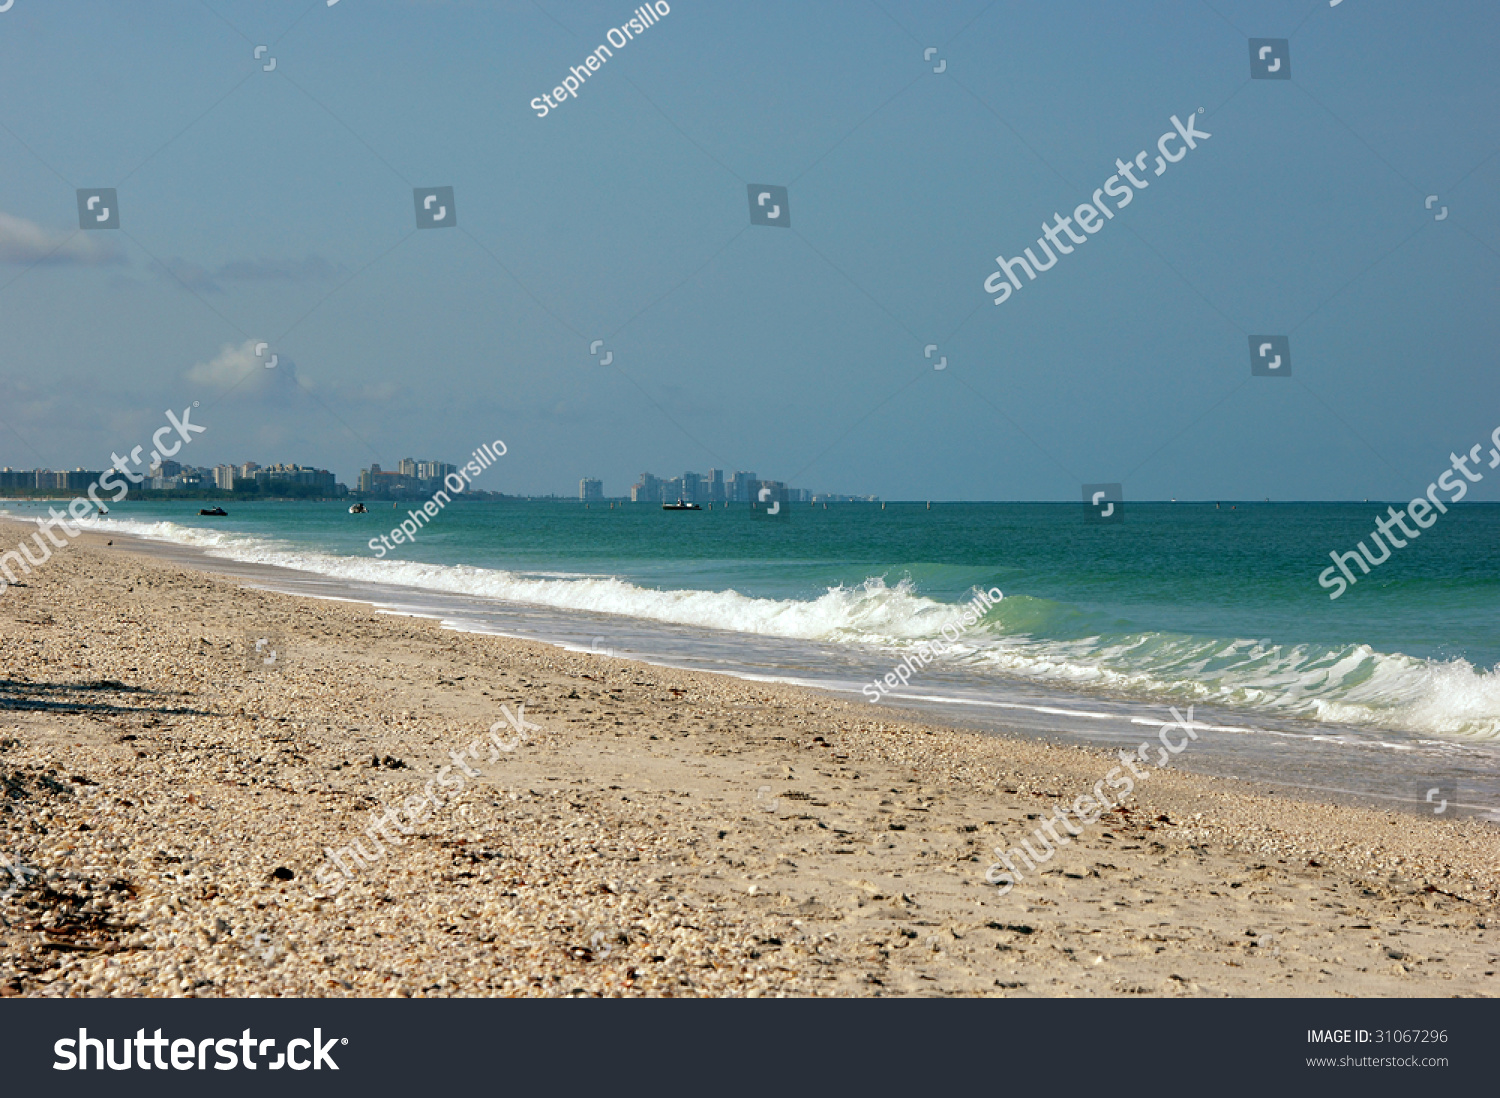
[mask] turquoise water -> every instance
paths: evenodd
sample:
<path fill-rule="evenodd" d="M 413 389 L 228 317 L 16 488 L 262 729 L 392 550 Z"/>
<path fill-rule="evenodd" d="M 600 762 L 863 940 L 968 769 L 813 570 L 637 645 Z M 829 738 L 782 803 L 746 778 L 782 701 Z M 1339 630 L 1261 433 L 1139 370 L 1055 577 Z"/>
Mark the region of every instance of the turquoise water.
<path fill-rule="evenodd" d="M 332 503 L 238 503 L 223 520 L 197 517 L 197 503 L 126 503 L 104 521 L 116 530 L 200 548 L 237 561 L 280 565 L 340 580 L 467 597 L 512 606 L 627 618 L 638 632 L 656 626 L 811 643 L 884 662 L 959 621 L 959 607 L 976 590 L 999 588 L 1005 596 L 936 666 L 969 687 L 1026 683 L 1115 699 L 1213 704 L 1242 712 L 1473 741 L 1500 738 L 1500 505 L 1460 505 L 1335 601 L 1316 581 L 1332 550 L 1346 551 L 1368 536 L 1384 504 L 1131 504 L 1121 524 L 1087 524 L 1080 504 L 847 504 L 798 506 L 781 522 L 736 507 L 672 514 L 653 506 L 551 502 L 453 503 L 408 543 L 378 559 L 367 541 L 392 530 L 411 505 L 374 504 L 365 516 Z M 34 505 L 8 503 L 11 513 L 28 514 Z"/>

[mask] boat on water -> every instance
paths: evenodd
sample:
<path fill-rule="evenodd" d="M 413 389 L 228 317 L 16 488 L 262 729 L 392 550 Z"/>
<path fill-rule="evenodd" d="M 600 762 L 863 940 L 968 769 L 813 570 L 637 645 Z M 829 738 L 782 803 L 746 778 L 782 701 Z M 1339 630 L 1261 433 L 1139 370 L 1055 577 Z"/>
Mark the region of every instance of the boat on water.
<path fill-rule="evenodd" d="M 703 509 L 699 504 L 686 502 L 680 498 L 674 503 L 663 503 L 662 509 L 668 511 L 695 511 Z"/>
<path fill-rule="evenodd" d="M 367 509 L 364 503 L 359 502 L 350 506 L 348 510 L 350 514 L 362 514 L 367 513 Z"/>
<path fill-rule="evenodd" d="M 208 509 L 200 509 L 199 516 L 227 517 L 227 513 L 222 507 L 215 507 Z"/>

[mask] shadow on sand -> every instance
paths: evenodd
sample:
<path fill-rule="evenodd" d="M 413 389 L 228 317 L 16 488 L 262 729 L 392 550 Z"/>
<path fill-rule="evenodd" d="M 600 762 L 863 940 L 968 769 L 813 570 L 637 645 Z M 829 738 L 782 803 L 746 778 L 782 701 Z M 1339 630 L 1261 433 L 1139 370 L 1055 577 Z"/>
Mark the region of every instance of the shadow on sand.
<path fill-rule="evenodd" d="M 112 714 L 146 713 L 192 716 L 212 716 L 208 711 L 178 707 L 167 708 L 151 704 L 131 705 L 108 699 L 108 695 L 140 696 L 142 702 L 159 697 L 156 693 L 113 680 L 50 683 L 0 679 L 0 710 L 35 710 L 68 713 L 89 713 Z"/>

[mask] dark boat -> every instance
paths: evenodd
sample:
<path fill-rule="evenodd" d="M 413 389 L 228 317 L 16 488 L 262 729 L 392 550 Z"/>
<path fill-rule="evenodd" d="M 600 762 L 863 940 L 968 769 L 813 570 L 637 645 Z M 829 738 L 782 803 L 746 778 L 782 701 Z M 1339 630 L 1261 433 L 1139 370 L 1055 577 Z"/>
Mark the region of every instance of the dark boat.
<path fill-rule="evenodd" d="M 367 513 L 367 509 L 363 502 L 357 502 L 349 508 L 349 513 L 354 514 L 362 514 Z"/>
<path fill-rule="evenodd" d="M 199 516 L 227 517 L 227 512 L 220 507 L 215 507 L 210 509 L 200 509 Z"/>
<path fill-rule="evenodd" d="M 689 503 L 680 499 L 675 503 L 663 503 L 662 509 L 668 511 L 691 511 L 702 510 L 701 506 L 695 503 Z"/>

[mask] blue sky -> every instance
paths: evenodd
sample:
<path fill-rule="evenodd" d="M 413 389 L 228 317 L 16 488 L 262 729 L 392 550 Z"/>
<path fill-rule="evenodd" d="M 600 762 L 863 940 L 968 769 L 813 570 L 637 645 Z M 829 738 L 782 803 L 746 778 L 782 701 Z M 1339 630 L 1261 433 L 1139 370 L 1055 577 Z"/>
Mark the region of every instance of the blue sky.
<path fill-rule="evenodd" d="M 806 487 L 905 499 L 1076 499 L 1083 482 L 1123 482 L 1126 498 L 1407 499 L 1500 423 L 1494 348 L 1500 341 L 1500 93 L 1492 57 L 1500 15 L 1479 0 L 1429 7 L 1372 0 L 1189 0 L 1155 3 L 857 0 L 737 3 L 682 0 L 545 119 L 528 106 L 631 16 L 630 1 L 211 0 L 123 4 L 14 0 L 0 33 L 0 465 L 96 468 L 147 438 L 168 408 L 201 402 L 194 463 L 297 461 L 331 468 L 351 484 L 362 466 L 412 456 L 451 460 L 498 436 L 510 447 L 493 489 L 571 493 L 586 474 L 622 495 L 641 470 L 748 469 Z M 1070 212 L 1131 157 L 1198 108 L 1206 139 L 1058 265 L 996 307 L 982 288 L 998 256 L 1034 246 L 1044 220 Z M 75 188 L 116 187 L 122 229 L 78 232 Z M 416 231 L 413 187 L 453 186 L 459 227 Z M 1290 335 L 1291 378 L 1250 377 L 1249 335 Z M 750 225 L 747 184 L 789 187 L 791 230 Z M 1289 38 L 1292 80 L 1250 80 L 1250 38 Z M 279 366 L 261 369 L 251 348 L 264 339 Z M 1474 495 L 1500 499 L 1500 480 L 1487 476 Z"/>

